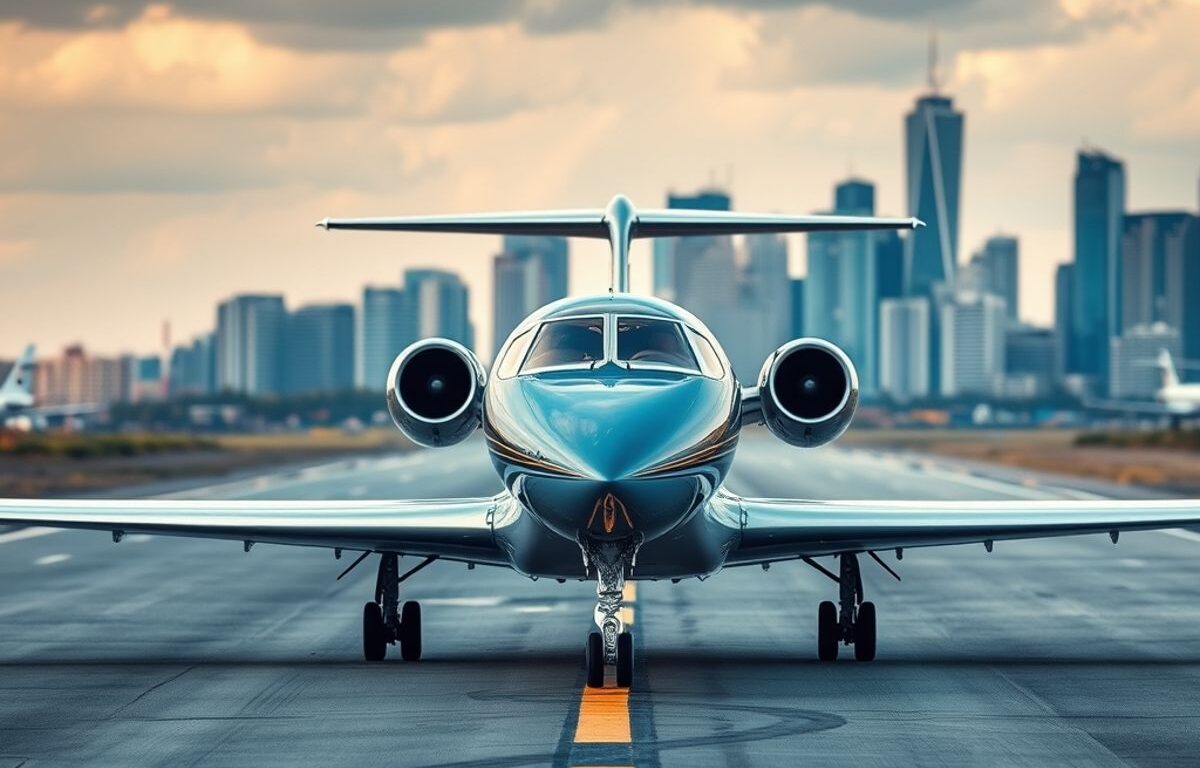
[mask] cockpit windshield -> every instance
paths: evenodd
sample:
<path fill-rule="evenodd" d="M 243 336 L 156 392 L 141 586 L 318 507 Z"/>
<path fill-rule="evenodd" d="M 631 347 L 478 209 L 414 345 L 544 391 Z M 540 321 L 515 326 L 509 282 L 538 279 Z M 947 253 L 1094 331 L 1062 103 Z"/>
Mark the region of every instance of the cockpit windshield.
<path fill-rule="evenodd" d="M 600 317 L 585 317 L 551 321 L 544 324 L 539 331 L 523 367 L 523 372 L 562 366 L 574 366 L 598 364 L 604 360 L 604 319 Z"/>
<path fill-rule="evenodd" d="M 650 367 L 662 366 L 697 371 L 697 365 L 689 344 L 679 323 L 667 320 L 635 317 L 617 317 L 616 357 L 619 362 Z"/>

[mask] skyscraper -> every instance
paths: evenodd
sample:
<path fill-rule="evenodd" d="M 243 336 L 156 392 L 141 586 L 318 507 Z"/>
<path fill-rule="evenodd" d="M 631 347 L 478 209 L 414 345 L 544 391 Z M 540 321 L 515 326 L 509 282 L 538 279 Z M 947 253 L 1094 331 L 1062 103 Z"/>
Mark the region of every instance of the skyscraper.
<path fill-rule="evenodd" d="M 929 301 L 924 297 L 885 299 L 880 303 L 881 327 L 880 368 L 880 391 L 901 403 L 930 396 L 929 340 L 930 336 Z"/>
<path fill-rule="evenodd" d="M 1164 322 L 1180 330 L 1182 325 L 1184 304 L 1197 300 L 1195 293 L 1188 298 L 1183 288 L 1185 280 L 1184 271 L 1190 265 L 1186 254 L 1193 215 L 1183 211 L 1128 214 L 1124 217 L 1121 247 L 1121 282 L 1119 288 L 1122 331 L 1133 326 Z"/>
<path fill-rule="evenodd" d="M 792 338 L 792 293 L 788 273 L 788 245 L 786 237 L 776 234 L 748 235 L 745 240 L 745 263 L 740 276 L 738 301 L 735 314 L 741 327 L 738 336 L 728 339 L 735 346 L 728 350 L 732 366 L 742 377 L 754 377 L 771 351 Z"/>
<path fill-rule="evenodd" d="M 474 331 L 469 319 L 469 289 L 457 274 L 446 271 L 430 269 L 412 269 L 405 272 L 405 292 L 409 299 L 409 313 L 418 338 L 442 337 L 457 341 L 471 349 L 474 345 Z"/>
<path fill-rule="evenodd" d="M 805 324 L 807 333 L 827 339 L 842 347 L 857 366 L 861 392 L 868 397 L 874 394 L 878 385 L 878 299 L 877 238 L 874 232 L 848 231 L 811 233 L 807 235 L 808 251 L 808 274 L 806 279 Z M 849 179 L 836 185 L 834 193 L 835 206 L 833 213 L 841 215 L 874 215 L 874 185 L 861 179 Z"/>
<path fill-rule="evenodd" d="M 522 236 L 506 236 L 503 241 L 503 252 L 494 258 L 494 293 L 493 356 L 518 324 L 533 311 L 546 304 L 566 296 L 568 288 L 568 244 L 565 238 Z"/>
<path fill-rule="evenodd" d="M 354 385 L 354 308 L 351 304 L 310 304 L 289 314 L 287 318 L 285 343 L 286 355 L 285 378 L 286 391 L 293 394 L 332 393 L 349 389 Z"/>
<path fill-rule="evenodd" d="M 190 345 L 176 346 L 172 353 L 169 371 L 169 395 L 174 396 L 191 396 L 212 394 L 216 389 L 215 366 L 215 334 L 210 332 L 196 337 Z"/>
<path fill-rule="evenodd" d="M 1200 216 L 1190 215 L 1176 237 L 1171 239 L 1166 255 L 1166 271 L 1169 276 L 1166 295 L 1166 321 L 1180 331 L 1182 356 L 1190 360 L 1200 360 L 1200 303 L 1197 299 L 1200 295 Z"/>
<path fill-rule="evenodd" d="M 908 213 L 926 222 L 926 227 L 910 232 L 905 239 L 904 281 L 906 295 L 930 295 L 932 284 L 952 281 L 957 263 L 964 115 L 954 108 L 952 99 L 937 92 L 936 80 L 931 77 L 932 92 L 918 98 L 913 110 L 905 116 L 905 155 Z"/>
<path fill-rule="evenodd" d="M 283 297 L 279 295 L 239 295 L 221 303 L 218 308 L 216 337 L 217 383 L 219 390 L 255 395 L 275 395 L 281 393 L 283 381 L 283 352 L 285 313 Z"/>
<path fill-rule="evenodd" d="M 401 288 L 366 286 L 363 291 L 356 336 L 358 352 L 356 363 L 355 385 L 361 389 L 382 390 L 392 361 L 406 346 L 416 339 L 415 318 L 408 305 L 408 295 Z"/>
<path fill-rule="evenodd" d="M 804 323 L 804 306 L 806 283 L 804 278 L 790 279 L 791 299 L 791 336 L 796 339 L 807 335 Z"/>
<path fill-rule="evenodd" d="M 732 246 L 730 238 L 699 237 L 695 238 L 658 238 L 653 241 L 653 291 L 656 296 L 681 304 L 678 291 L 681 276 L 677 267 L 678 258 L 675 250 L 683 243 L 688 253 L 704 252 L 713 241 L 724 241 L 732 253 Z M 693 195 L 668 194 L 667 207 L 673 209 L 724 211 L 731 210 L 731 199 L 727 193 L 714 189 L 705 189 Z"/>
<path fill-rule="evenodd" d="M 1055 331 L 1057 346 L 1057 362 L 1056 379 L 1061 381 L 1066 374 L 1075 370 L 1073 324 L 1074 264 L 1068 263 L 1058 265 L 1055 274 Z"/>
<path fill-rule="evenodd" d="M 1006 338 L 1007 318 L 1004 299 L 987 293 L 962 292 L 941 307 L 941 395 L 948 397 L 964 394 L 993 395 L 999 391 L 1006 368 Z"/>
<path fill-rule="evenodd" d="M 1122 281 L 1120 252 L 1122 223 L 1125 207 L 1125 176 L 1122 162 L 1097 150 L 1082 150 L 1078 152 L 1074 186 L 1074 226 L 1075 258 L 1072 327 L 1072 371 L 1094 379 L 1102 390 L 1107 388 L 1110 342 L 1122 329 L 1118 289 Z"/>
<path fill-rule="evenodd" d="M 1016 237 L 1001 235 L 988 237 L 981 250 L 972 257 L 971 265 L 977 280 L 976 289 L 999 297 L 1005 300 L 1008 319 L 1014 323 L 1018 317 L 1019 285 L 1019 257 L 1018 241 Z"/>

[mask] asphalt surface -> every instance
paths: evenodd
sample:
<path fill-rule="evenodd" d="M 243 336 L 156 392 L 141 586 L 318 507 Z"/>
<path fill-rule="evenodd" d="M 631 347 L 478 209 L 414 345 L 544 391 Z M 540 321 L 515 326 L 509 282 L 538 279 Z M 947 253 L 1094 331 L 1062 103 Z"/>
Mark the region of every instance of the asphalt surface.
<path fill-rule="evenodd" d="M 836 585 L 800 563 L 728 570 L 706 581 L 640 583 L 636 601 L 637 670 L 628 706 L 632 745 L 613 755 L 576 743 L 583 679 L 582 641 L 589 626 L 595 591 L 591 584 L 534 582 L 498 569 L 436 563 L 406 584 L 404 596 L 424 604 L 424 660 L 368 665 L 361 660 L 361 610 L 374 588 L 373 558 L 340 582 L 333 577 L 349 563 L 325 551 L 260 545 L 245 555 L 238 544 L 131 536 L 117 546 L 100 532 L 0 533 L 0 766 L 381 765 L 524 766 L 614 762 L 649 766 L 766 765 L 1193 765 L 1200 754 L 1200 562 L 1200 533 L 1126 533 L 1115 548 L 1105 536 L 998 544 L 990 556 L 979 546 L 906 551 L 898 584 L 872 563 L 864 563 L 866 590 L 880 612 L 878 661 L 819 664 L 815 658 L 816 605 L 835 596 Z M 729 487 L 742 494 L 819 498 L 1040 498 L 1105 492 L 1043 477 L 856 450 L 799 451 L 759 434 L 744 438 Z M 498 486 L 479 441 L 464 446 L 391 458 L 340 462 L 193 489 L 189 497 L 300 498 L 429 497 L 488 494 Z"/>

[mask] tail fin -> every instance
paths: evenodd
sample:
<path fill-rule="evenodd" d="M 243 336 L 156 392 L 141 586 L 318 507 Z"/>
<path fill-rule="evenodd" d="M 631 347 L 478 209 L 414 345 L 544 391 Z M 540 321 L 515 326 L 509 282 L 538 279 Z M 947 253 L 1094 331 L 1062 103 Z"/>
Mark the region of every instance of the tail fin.
<path fill-rule="evenodd" d="M 33 378 L 35 363 L 35 348 L 32 344 L 27 346 L 23 353 L 13 366 L 0 389 L 0 392 L 15 394 L 30 394 L 32 390 Z"/>
<path fill-rule="evenodd" d="M 1164 348 L 1160 350 L 1157 361 L 1158 366 L 1162 375 L 1162 387 L 1165 388 L 1177 386 L 1180 382 L 1175 364 L 1171 355 L 1167 349 Z"/>
<path fill-rule="evenodd" d="M 686 236 L 889 229 L 914 229 L 925 224 L 918 219 L 815 215 L 799 216 L 692 210 L 638 210 L 624 195 L 616 195 L 605 209 L 598 209 L 352 219 L 323 219 L 316 226 L 329 229 L 531 235 L 608 239 L 612 250 L 612 292 L 627 292 L 629 243 L 632 239 Z"/>

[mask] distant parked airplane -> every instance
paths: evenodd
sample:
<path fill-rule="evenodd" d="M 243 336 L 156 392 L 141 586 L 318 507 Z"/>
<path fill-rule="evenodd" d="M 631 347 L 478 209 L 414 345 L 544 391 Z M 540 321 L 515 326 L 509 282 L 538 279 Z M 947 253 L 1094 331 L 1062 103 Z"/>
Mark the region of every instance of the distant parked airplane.
<path fill-rule="evenodd" d="M 1169 351 L 1164 348 L 1159 353 L 1154 362 L 1145 364 L 1157 366 L 1161 374 L 1161 387 L 1155 392 L 1153 401 L 1123 400 L 1085 400 L 1085 407 L 1103 410 L 1166 416 L 1178 418 L 1200 415 L 1200 383 L 1182 383 L 1178 374 L 1176 365 Z"/>
<path fill-rule="evenodd" d="M 90 403 L 35 407 L 35 400 L 32 390 L 35 366 L 35 346 L 30 343 L 13 366 L 0 389 L 0 423 L 7 427 L 28 430 L 47 418 L 56 416 L 67 417 L 88 415 L 101 409 L 99 405 Z"/>

